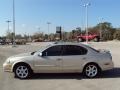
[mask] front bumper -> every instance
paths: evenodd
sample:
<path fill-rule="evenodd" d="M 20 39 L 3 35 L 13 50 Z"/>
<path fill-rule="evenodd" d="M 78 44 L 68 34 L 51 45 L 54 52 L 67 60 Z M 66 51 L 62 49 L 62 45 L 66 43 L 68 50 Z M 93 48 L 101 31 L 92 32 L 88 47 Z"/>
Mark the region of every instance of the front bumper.
<path fill-rule="evenodd" d="M 12 72 L 12 64 L 6 63 L 4 63 L 3 66 L 3 70 L 6 72 Z"/>

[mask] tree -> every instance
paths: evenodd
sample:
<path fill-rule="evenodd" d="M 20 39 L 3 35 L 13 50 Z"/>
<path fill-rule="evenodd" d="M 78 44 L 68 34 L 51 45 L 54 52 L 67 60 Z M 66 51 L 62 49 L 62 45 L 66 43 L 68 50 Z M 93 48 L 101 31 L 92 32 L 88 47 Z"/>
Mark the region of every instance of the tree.
<path fill-rule="evenodd" d="M 77 29 L 72 30 L 71 34 L 72 32 L 72 39 L 76 39 L 76 35 L 77 36 L 81 34 L 81 28 L 79 27 L 75 28 Z"/>
<path fill-rule="evenodd" d="M 49 36 L 50 41 L 54 41 L 55 40 L 55 36 L 52 32 Z"/>
<path fill-rule="evenodd" d="M 48 39 L 48 34 L 45 34 L 44 37 L 45 40 Z"/>
<path fill-rule="evenodd" d="M 37 33 L 33 33 L 35 34 L 31 37 L 34 39 L 41 39 L 42 38 L 43 39 L 44 38 L 44 34 L 40 32 L 35 32 Z"/>
<path fill-rule="evenodd" d="M 6 34 L 6 38 L 12 40 L 13 38 L 13 32 L 7 30 Z"/>
<path fill-rule="evenodd" d="M 116 30 L 116 32 L 114 34 L 114 39 L 120 40 L 120 30 Z"/>
<path fill-rule="evenodd" d="M 22 35 L 21 34 L 17 34 L 16 37 L 16 39 L 22 39 Z"/>
<path fill-rule="evenodd" d="M 82 31 L 80 27 L 77 27 L 76 30 L 77 35 L 79 35 L 83 32 Z"/>
<path fill-rule="evenodd" d="M 96 26 L 99 27 L 101 29 L 102 39 L 105 40 L 112 40 L 113 38 L 113 28 L 111 23 L 107 22 L 102 22 L 104 23 L 100 23 Z"/>
<path fill-rule="evenodd" d="M 100 35 L 100 31 L 101 32 L 102 40 L 113 40 L 113 36 L 116 30 L 116 29 L 112 27 L 112 24 L 108 22 L 102 22 L 104 23 L 100 23 L 95 26 L 96 27 L 89 28 L 89 32 L 93 34 L 97 34 Z"/>

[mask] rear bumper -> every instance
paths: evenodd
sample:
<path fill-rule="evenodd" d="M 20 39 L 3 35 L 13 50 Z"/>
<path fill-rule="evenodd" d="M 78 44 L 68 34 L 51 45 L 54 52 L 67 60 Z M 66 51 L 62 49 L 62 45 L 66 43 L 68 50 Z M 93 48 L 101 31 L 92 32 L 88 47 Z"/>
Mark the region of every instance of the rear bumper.
<path fill-rule="evenodd" d="M 112 61 L 108 63 L 105 63 L 103 64 L 101 69 L 103 70 L 101 71 L 109 70 L 114 68 L 114 63 Z"/>

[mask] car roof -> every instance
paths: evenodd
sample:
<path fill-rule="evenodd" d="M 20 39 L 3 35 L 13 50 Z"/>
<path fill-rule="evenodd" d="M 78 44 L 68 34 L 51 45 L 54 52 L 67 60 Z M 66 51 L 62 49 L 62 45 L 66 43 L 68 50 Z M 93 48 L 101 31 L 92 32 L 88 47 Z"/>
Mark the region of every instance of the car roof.
<path fill-rule="evenodd" d="M 87 45 L 81 43 L 75 42 L 56 42 L 52 44 L 54 45 L 52 46 L 57 45 L 75 45 L 87 47 Z"/>

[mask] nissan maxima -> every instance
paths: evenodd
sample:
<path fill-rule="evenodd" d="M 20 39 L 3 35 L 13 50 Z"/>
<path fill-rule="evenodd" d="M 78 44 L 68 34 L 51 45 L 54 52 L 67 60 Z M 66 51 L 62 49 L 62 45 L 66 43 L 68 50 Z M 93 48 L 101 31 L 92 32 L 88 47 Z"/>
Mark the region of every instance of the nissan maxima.
<path fill-rule="evenodd" d="M 93 78 L 100 74 L 102 70 L 103 71 L 113 69 L 114 65 L 112 59 L 112 57 L 110 51 L 102 50 L 97 50 L 87 45 L 82 44 L 78 43 L 59 43 L 55 44 L 52 44 L 39 49 L 38 51 L 21 54 L 14 56 L 8 58 L 3 65 L 3 67 L 4 71 L 11 72 L 13 72 L 17 78 L 24 79 L 28 78 L 34 73 L 84 73 L 82 74 L 89 78 Z"/>

